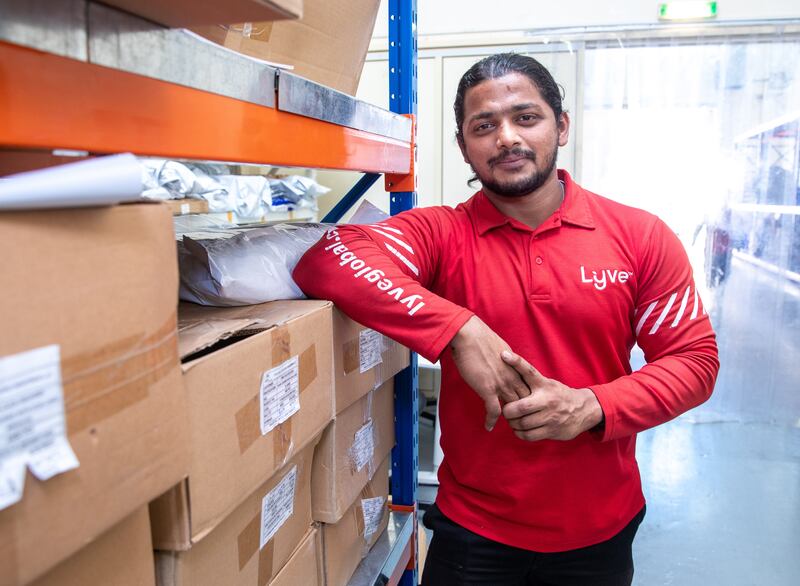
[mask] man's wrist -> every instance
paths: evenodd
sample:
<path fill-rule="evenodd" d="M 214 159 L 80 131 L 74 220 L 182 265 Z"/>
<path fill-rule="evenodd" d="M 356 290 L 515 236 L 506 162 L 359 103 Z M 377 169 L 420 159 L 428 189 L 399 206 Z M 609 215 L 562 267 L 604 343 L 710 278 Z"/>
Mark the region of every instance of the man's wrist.
<path fill-rule="evenodd" d="M 598 399 L 594 393 L 590 388 L 584 388 L 585 402 L 584 406 L 585 410 L 585 429 L 589 431 L 603 431 L 605 420 L 604 413 Z"/>

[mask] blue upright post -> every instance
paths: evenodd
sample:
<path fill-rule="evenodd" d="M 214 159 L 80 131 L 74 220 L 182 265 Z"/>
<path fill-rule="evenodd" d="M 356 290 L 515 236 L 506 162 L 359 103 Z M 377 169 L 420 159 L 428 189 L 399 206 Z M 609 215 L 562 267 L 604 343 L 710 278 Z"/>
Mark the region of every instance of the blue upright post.
<path fill-rule="evenodd" d="M 410 367 L 398 374 L 395 379 L 396 444 L 392 454 L 392 504 L 415 507 L 417 498 L 418 449 L 418 400 L 417 355 L 412 353 Z M 417 67 L 416 0 L 389 0 L 389 51 L 390 109 L 396 113 L 417 115 Z M 392 215 L 416 207 L 417 191 L 391 193 L 390 210 Z M 417 586 L 417 568 L 416 568 L 405 571 L 400 582 L 401 586 Z M 412 551 L 412 556 L 416 561 L 416 551 Z"/>

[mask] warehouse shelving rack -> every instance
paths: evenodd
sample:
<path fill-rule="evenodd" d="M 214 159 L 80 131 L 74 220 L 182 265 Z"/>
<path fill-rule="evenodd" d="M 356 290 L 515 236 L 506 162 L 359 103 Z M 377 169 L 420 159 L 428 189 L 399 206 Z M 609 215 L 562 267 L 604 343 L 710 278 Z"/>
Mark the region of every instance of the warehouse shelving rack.
<path fill-rule="evenodd" d="M 167 29 L 89 0 L 63 0 L 59 2 L 0 1 L 0 149 L 49 153 L 56 149 L 99 154 L 130 152 L 143 156 L 361 171 L 367 173 L 325 220 L 337 220 L 383 173 L 389 193 L 392 215 L 416 206 L 415 154 L 416 74 L 416 0 L 389 0 L 390 112 L 223 48 L 181 29 Z M 416 584 L 417 390 L 417 358 L 412 352 L 411 366 L 395 377 L 396 443 L 392 456 L 392 510 L 389 527 L 353 576 L 352 584 Z"/>

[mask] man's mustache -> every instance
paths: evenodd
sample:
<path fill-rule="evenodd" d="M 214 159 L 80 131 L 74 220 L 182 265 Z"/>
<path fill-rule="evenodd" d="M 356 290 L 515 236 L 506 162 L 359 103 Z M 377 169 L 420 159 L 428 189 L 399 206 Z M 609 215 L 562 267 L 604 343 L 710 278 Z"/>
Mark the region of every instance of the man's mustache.
<path fill-rule="evenodd" d="M 490 158 L 488 161 L 489 166 L 493 166 L 498 163 L 513 158 L 520 158 L 520 157 L 529 159 L 535 162 L 536 158 L 535 153 L 531 150 L 525 149 L 518 147 L 506 151 L 495 157 Z"/>

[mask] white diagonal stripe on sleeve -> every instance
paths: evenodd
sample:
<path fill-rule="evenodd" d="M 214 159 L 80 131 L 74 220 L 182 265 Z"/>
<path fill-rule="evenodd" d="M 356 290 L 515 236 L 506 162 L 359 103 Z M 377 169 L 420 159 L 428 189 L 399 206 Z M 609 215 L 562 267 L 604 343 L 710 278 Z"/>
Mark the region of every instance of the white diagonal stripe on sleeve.
<path fill-rule="evenodd" d="M 412 254 L 415 254 L 413 249 L 411 246 L 399 239 L 394 236 L 376 228 L 369 227 L 370 229 L 379 234 L 393 241 Z"/>
<path fill-rule="evenodd" d="M 665 320 L 670 310 L 674 303 L 677 296 L 677 292 L 671 295 L 668 301 L 666 306 L 656 322 L 649 332 L 650 335 L 656 333 Z"/>
<path fill-rule="evenodd" d="M 656 301 L 650 304 L 645 312 L 641 318 L 636 328 L 635 335 L 636 333 L 637 338 L 644 324 L 647 319 L 657 306 L 658 302 Z"/>
<path fill-rule="evenodd" d="M 384 243 L 384 246 L 405 264 L 415 275 L 419 276 L 419 269 L 412 263 L 400 252 L 395 248 L 388 243 Z"/>
<path fill-rule="evenodd" d="M 390 231 L 403 236 L 403 232 L 398 229 L 386 225 L 380 224 L 373 224 L 375 225 L 371 225 L 368 227 L 374 228 L 378 228 L 384 230 Z"/>
<path fill-rule="evenodd" d="M 698 312 L 698 306 L 699 298 L 698 294 L 697 289 L 695 289 L 694 296 L 694 303 L 693 310 L 690 317 L 690 320 L 694 320 L 697 316 Z"/>
<path fill-rule="evenodd" d="M 675 328 L 678 324 L 683 316 L 685 310 L 688 302 L 689 294 L 691 289 L 691 285 L 688 285 L 683 297 L 679 310 L 674 320 L 671 325 L 671 328 Z"/>

